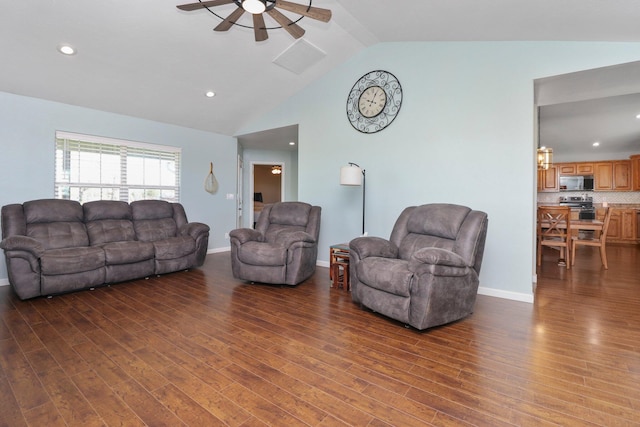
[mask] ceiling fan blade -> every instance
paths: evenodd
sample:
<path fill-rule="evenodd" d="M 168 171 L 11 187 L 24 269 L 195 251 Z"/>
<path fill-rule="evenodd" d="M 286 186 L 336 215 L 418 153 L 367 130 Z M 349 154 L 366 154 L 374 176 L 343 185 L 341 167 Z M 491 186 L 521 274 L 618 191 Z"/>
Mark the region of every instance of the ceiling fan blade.
<path fill-rule="evenodd" d="M 323 22 L 327 22 L 331 19 L 332 13 L 330 10 L 316 7 L 312 7 L 283 0 L 276 0 L 275 6 L 282 9 L 317 20 L 319 20 Z"/>
<path fill-rule="evenodd" d="M 253 14 L 253 23 L 255 39 L 256 42 L 268 40 L 268 36 L 265 23 L 264 18 L 262 14 Z"/>
<path fill-rule="evenodd" d="M 225 31 L 229 30 L 234 23 L 242 16 L 245 11 L 243 8 L 239 7 L 223 20 L 219 25 L 214 28 L 214 31 Z"/>
<path fill-rule="evenodd" d="M 178 9 L 186 11 L 191 11 L 209 7 L 213 7 L 232 3 L 235 1 L 231 0 L 212 0 L 210 1 L 206 1 L 195 3 L 185 4 L 176 6 Z"/>
<path fill-rule="evenodd" d="M 300 27 L 276 9 L 271 9 L 266 12 L 293 37 L 297 39 L 303 36 L 306 31 Z"/>

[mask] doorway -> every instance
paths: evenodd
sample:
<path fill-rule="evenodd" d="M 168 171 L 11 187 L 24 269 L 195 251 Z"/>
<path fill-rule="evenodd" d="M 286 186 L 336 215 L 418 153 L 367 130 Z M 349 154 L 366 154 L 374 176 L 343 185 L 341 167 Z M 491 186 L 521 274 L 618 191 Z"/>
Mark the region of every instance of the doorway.
<path fill-rule="evenodd" d="M 254 228 L 264 205 L 283 201 L 285 196 L 284 188 L 285 164 L 281 162 L 265 163 L 267 162 L 252 162 L 251 175 L 251 193 L 253 196 L 253 203 L 250 204 L 250 215 L 252 227 Z"/>

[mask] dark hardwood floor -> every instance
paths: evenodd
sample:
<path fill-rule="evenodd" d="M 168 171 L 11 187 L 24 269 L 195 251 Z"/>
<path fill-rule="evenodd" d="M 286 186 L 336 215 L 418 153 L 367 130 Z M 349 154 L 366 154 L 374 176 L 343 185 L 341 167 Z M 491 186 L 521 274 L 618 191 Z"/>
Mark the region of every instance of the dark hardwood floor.
<path fill-rule="evenodd" d="M 568 271 L 558 265 L 550 248 L 539 271 L 535 305 L 479 295 L 474 315 L 450 325 L 421 333 L 353 305 L 348 292 L 329 288 L 328 269 L 319 267 L 314 278 L 294 288 L 246 284 L 232 278 L 228 253 L 209 255 L 203 268 L 51 298 L 19 301 L 8 287 L 0 287 L 0 426 L 120 426 L 137 425 L 160 426 L 295 426 L 381 426 L 456 425 L 503 426 L 593 425 L 610 426 L 640 425 L 640 247 L 609 245 L 609 270 L 602 270 L 596 248 L 579 248 L 576 266 Z"/>

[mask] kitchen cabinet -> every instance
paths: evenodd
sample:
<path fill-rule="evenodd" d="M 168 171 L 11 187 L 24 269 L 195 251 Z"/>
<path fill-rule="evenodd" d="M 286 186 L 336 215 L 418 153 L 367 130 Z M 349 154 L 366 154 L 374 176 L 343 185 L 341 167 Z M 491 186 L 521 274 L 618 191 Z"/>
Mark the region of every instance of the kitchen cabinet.
<path fill-rule="evenodd" d="M 558 176 L 558 172 L 557 167 L 558 166 L 554 165 L 545 170 L 543 169 L 538 169 L 537 181 L 537 188 L 538 192 L 559 192 Z"/>
<path fill-rule="evenodd" d="M 618 160 L 616 161 L 597 162 L 593 164 L 594 172 L 594 178 L 595 182 L 594 186 L 594 190 L 599 191 L 629 191 L 632 189 L 631 174 L 631 160 Z"/>
<path fill-rule="evenodd" d="M 594 168 L 593 163 L 589 162 L 590 163 L 581 162 L 580 163 L 576 163 L 576 174 L 579 175 L 593 175 L 594 173 Z"/>
<path fill-rule="evenodd" d="M 611 191 L 613 188 L 613 167 L 612 162 L 606 161 L 608 162 L 600 162 L 594 163 L 594 190 L 598 191 Z"/>
<path fill-rule="evenodd" d="M 631 177 L 632 179 L 631 170 L 631 164 L 630 160 L 622 160 L 620 161 L 613 161 L 613 186 L 614 191 L 630 191 L 632 188 Z"/>
<path fill-rule="evenodd" d="M 592 162 L 575 162 L 573 163 L 561 163 L 555 164 L 558 168 L 559 175 L 593 175 L 594 171 L 594 166 Z"/>
<path fill-rule="evenodd" d="M 607 234 L 607 242 L 628 243 L 638 243 L 639 241 L 637 226 L 637 221 L 638 209 L 614 208 L 613 209 Z M 599 208 L 596 212 L 596 218 L 600 220 L 604 220 L 605 208 Z"/>
<path fill-rule="evenodd" d="M 640 155 L 633 155 L 630 157 L 632 176 L 632 191 L 640 191 Z"/>
<path fill-rule="evenodd" d="M 561 175 L 575 175 L 576 173 L 576 164 L 574 163 L 559 163 L 556 165 L 558 169 L 558 173 Z"/>

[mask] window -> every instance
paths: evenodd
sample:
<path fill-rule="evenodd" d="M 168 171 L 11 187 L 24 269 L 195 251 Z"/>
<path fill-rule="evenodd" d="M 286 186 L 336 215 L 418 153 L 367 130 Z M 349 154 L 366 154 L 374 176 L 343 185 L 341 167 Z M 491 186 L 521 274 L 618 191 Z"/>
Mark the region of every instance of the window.
<path fill-rule="evenodd" d="M 55 198 L 76 200 L 82 203 L 97 200 L 117 200 L 129 202 L 146 199 L 160 199 L 175 202 L 179 202 L 181 148 L 164 146 L 56 131 L 55 176 Z"/>

